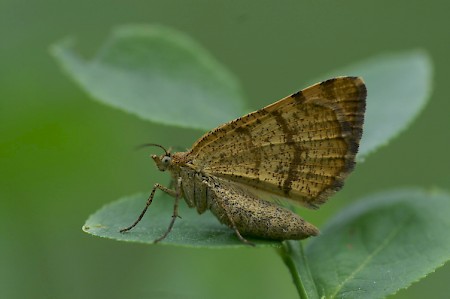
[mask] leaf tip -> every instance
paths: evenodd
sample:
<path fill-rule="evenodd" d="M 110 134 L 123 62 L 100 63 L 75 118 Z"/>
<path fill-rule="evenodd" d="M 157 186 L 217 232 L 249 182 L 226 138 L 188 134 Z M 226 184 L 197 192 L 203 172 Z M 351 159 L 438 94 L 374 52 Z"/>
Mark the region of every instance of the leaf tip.
<path fill-rule="evenodd" d="M 55 42 L 49 46 L 49 50 L 50 54 L 56 58 L 60 58 L 64 53 L 66 51 L 74 47 L 76 43 L 76 41 L 75 37 L 71 36 L 67 36 Z"/>

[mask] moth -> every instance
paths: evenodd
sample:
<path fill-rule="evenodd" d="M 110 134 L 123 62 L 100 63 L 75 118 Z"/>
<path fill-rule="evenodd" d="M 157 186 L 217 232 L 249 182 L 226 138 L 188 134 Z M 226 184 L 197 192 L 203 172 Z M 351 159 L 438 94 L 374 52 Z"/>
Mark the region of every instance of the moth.
<path fill-rule="evenodd" d="M 261 109 L 224 124 L 202 136 L 188 151 L 172 153 L 159 144 L 147 144 L 159 147 L 165 152 L 160 156 L 151 155 L 159 171 L 170 171 L 175 187 L 170 188 L 155 184 L 143 210 L 135 222 L 120 232 L 129 231 L 139 223 L 150 205 L 157 189 L 175 197 L 172 218 L 168 229 L 156 242 L 163 240 L 171 231 L 178 216 L 179 199 L 183 198 L 189 207 L 195 208 L 200 215 L 209 209 L 220 222 L 231 228 L 242 242 L 252 245 L 245 236 L 277 240 L 302 239 L 319 234 L 319 229 L 279 203 L 283 201 L 302 205 L 308 208 L 316 209 L 334 193 L 342 188 L 345 179 L 353 169 L 360 140 L 362 135 L 367 91 L 363 80 L 358 77 L 336 77 L 309 87 Z"/>

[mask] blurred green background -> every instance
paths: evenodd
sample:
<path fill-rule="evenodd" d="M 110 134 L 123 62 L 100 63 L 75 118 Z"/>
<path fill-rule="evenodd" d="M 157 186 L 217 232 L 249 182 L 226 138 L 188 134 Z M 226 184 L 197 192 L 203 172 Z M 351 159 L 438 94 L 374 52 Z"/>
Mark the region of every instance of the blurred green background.
<path fill-rule="evenodd" d="M 147 246 L 94 238 L 82 232 L 81 227 L 88 216 L 103 205 L 122 196 L 150 189 L 155 182 L 168 183 L 168 177 L 157 172 L 146 151 L 135 152 L 133 146 L 146 142 L 189 147 L 203 132 L 155 125 L 92 101 L 62 73 L 48 51 L 49 45 L 67 35 L 78 37 L 78 49 L 87 56 L 92 55 L 115 25 L 135 23 L 159 23 L 185 32 L 209 50 L 241 80 L 252 108 L 259 108 L 303 87 L 312 79 L 330 71 L 381 53 L 421 48 L 429 52 L 435 64 L 434 91 L 428 106 L 409 129 L 358 166 L 343 190 L 317 212 L 308 213 L 308 220 L 320 226 L 334 212 L 362 195 L 400 186 L 438 187 L 449 190 L 450 103 L 445 87 L 450 76 L 449 53 L 450 4 L 446 1 L 358 1 L 159 1 L 43 0 L 39 1 L 1 0 L 0 8 L 0 298 L 248 298 L 293 298 L 297 296 L 289 273 L 271 248 L 253 248 L 221 250 L 202 250 L 163 246 Z M 409 288 L 398 293 L 394 298 L 447 298 L 449 290 L 450 263 Z"/>

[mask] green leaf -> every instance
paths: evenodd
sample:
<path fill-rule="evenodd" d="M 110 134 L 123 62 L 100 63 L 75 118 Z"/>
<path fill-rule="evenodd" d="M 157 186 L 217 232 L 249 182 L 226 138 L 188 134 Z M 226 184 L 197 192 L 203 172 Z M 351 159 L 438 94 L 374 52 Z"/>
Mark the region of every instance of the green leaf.
<path fill-rule="evenodd" d="M 325 298 L 382 298 L 410 285 L 442 265 L 450 259 L 450 196 L 442 192 L 429 192 L 413 189 L 406 189 L 373 195 L 344 210 L 329 221 L 319 237 L 312 239 L 306 248 L 306 252 L 311 272 L 321 296 Z"/>
<path fill-rule="evenodd" d="M 430 97 L 432 86 L 432 63 L 430 58 L 424 51 L 410 51 L 402 53 L 377 56 L 349 67 L 333 72 L 327 76 L 351 75 L 363 77 L 367 87 L 368 94 L 363 134 L 357 159 L 361 161 L 369 154 L 381 146 L 385 145 L 402 131 L 409 126 L 425 105 Z"/>
<path fill-rule="evenodd" d="M 83 227 L 84 231 L 90 234 L 111 239 L 144 243 L 152 243 L 166 232 L 170 222 L 173 210 L 174 198 L 162 193 L 157 193 L 152 203 L 144 217 L 140 223 L 130 231 L 125 233 L 120 233 L 119 230 L 129 226 L 135 221 L 144 207 L 149 194 L 138 194 L 126 197 L 105 206 L 92 215 L 88 219 Z M 236 236 L 233 230 L 224 225 L 220 224 L 217 218 L 208 211 L 201 215 L 196 212 L 195 208 L 192 209 L 188 208 L 184 201 L 180 201 L 179 214 L 182 218 L 176 220 L 175 224 L 171 233 L 162 241 L 157 244 L 168 244 L 191 247 L 250 247 L 241 242 Z M 259 246 L 281 246 L 280 242 L 247 238 Z"/>
<path fill-rule="evenodd" d="M 235 77 L 222 66 L 205 50 L 187 36 L 173 30 L 160 26 L 139 26 L 123 26 L 116 29 L 94 58 L 89 61 L 82 60 L 73 49 L 73 40 L 64 40 L 52 46 L 51 51 L 68 75 L 72 78 L 95 99 L 103 103 L 136 115 L 144 119 L 159 123 L 199 129 L 209 129 L 242 115 L 244 110 L 244 103 L 241 89 Z"/>

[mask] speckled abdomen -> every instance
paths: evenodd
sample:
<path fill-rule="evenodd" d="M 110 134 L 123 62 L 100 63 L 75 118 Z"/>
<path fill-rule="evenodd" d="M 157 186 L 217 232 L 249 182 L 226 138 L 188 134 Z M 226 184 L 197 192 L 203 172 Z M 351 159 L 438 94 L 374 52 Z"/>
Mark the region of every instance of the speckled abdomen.
<path fill-rule="evenodd" d="M 229 217 L 231 217 L 236 227 L 242 235 L 278 240 L 295 239 L 303 239 L 319 233 L 318 229 L 304 220 L 293 212 L 274 203 L 260 199 L 238 185 L 215 178 L 208 179 L 208 207 L 215 216 L 223 223 L 232 227 Z"/>

